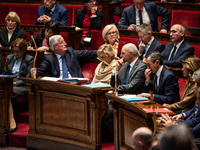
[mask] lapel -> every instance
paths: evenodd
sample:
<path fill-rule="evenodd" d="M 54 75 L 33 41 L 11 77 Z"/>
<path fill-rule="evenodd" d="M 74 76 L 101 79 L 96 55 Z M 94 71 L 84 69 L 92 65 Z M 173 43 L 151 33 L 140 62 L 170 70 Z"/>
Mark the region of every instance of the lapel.
<path fill-rule="evenodd" d="M 163 78 L 165 70 L 164 72 L 165 69 L 163 65 L 163 68 L 161 72 L 159 80 L 159 84 L 156 90 L 156 93 L 159 93 L 160 89 L 161 91 L 160 85 L 163 85 Z"/>
<path fill-rule="evenodd" d="M 54 63 L 55 61 L 54 67 L 55 65 L 55 69 L 58 74 L 58 78 L 60 76 L 60 72 L 59 63 L 57 58 L 54 52 L 53 53 L 53 59 L 55 59 L 51 62 Z"/>
<path fill-rule="evenodd" d="M 178 50 L 177 51 L 177 52 L 174 58 L 175 59 L 180 56 L 180 55 L 182 52 L 182 50 L 185 46 L 185 39 L 181 44 Z"/>
<path fill-rule="evenodd" d="M 19 70 L 19 76 L 21 79 L 22 74 L 26 74 L 23 72 L 25 72 L 27 68 L 25 67 L 27 67 L 26 62 L 26 54 L 24 54 L 24 57 L 23 55 L 22 59 Z"/>
<path fill-rule="evenodd" d="M 136 12 L 135 5 L 132 5 L 133 12 L 131 12 L 131 16 L 134 17 L 132 19 L 135 23 L 136 25 Z"/>
<path fill-rule="evenodd" d="M 16 40 L 17 33 L 19 29 L 20 28 L 16 27 L 10 39 L 10 41 L 14 41 L 15 38 Z M 9 43 L 10 43 L 10 42 L 9 41 Z"/>
<path fill-rule="evenodd" d="M 156 45 L 155 44 L 155 37 L 151 44 L 149 48 L 148 49 L 146 54 L 147 54 L 152 51 L 154 50 Z"/>
<path fill-rule="evenodd" d="M 131 73 L 130 71 L 128 79 L 127 83 L 129 83 L 132 79 L 135 73 L 140 62 L 139 57 L 138 58 L 133 67 L 131 70 Z"/>
<path fill-rule="evenodd" d="M 151 6 L 146 3 L 144 3 L 144 6 L 148 15 L 150 19 L 150 23 L 152 27 L 152 23 L 154 19 L 153 20 L 154 16 L 152 15 L 154 15 L 150 8 L 150 7 Z"/>

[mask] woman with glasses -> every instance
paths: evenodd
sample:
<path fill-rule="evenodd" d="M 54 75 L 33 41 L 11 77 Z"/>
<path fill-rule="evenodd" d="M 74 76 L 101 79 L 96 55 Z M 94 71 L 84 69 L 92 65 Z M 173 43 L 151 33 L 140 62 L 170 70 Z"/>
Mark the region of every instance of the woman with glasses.
<path fill-rule="evenodd" d="M 169 109 L 173 111 L 179 111 L 184 112 L 194 107 L 195 102 L 196 98 L 195 91 L 197 88 L 197 82 L 194 81 L 196 80 L 192 78 L 193 73 L 199 69 L 200 65 L 200 59 L 196 56 L 191 56 L 182 61 L 183 69 L 182 67 L 183 77 L 187 79 L 185 86 L 183 97 L 179 102 L 172 104 L 163 104 L 163 106 L 168 108 Z"/>
<path fill-rule="evenodd" d="M 83 4 L 85 8 L 81 9 L 78 9 L 76 15 L 73 26 L 75 26 L 83 29 L 83 33 L 82 38 L 80 44 L 80 49 L 84 49 L 85 46 L 90 47 L 91 45 L 91 41 L 90 30 L 94 29 L 95 30 L 100 30 L 102 25 L 103 12 L 96 6 L 96 0 L 83 0 Z"/>
<path fill-rule="evenodd" d="M 12 42 L 11 45 L 11 49 L 13 52 L 13 54 L 8 55 L 6 59 L 6 62 L 3 73 L 5 75 L 14 75 L 17 77 L 13 79 L 13 92 L 12 103 L 16 103 L 16 99 L 20 96 L 26 96 L 27 94 L 26 86 L 24 82 L 21 79 L 21 77 L 25 77 L 27 78 L 31 77 L 30 71 L 33 66 L 33 59 L 35 59 L 31 56 L 26 54 L 27 46 L 28 45 L 26 41 L 27 40 L 25 40 L 21 38 L 18 38 Z M 15 120 L 13 116 L 13 111 L 11 103 L 10 104 L 9 110 L 10 126 L 10 131 L 11 133 L 17 130 L 17 128 Z"/>
<path fill-rule="evenodd" d="M 95 74 L 92 82 L 93 83 L 101 82 L 106 84 L 110 84 L 110 83 L 112 72 L 114 69 L 116 65 L 115 55 L 115 51 L 114 51 L 112 46 L 109 44 L 104 44 L 100 46 L 97 52 L 98 57 L 100 61 L 103 61 L 101 62 L 100 62 L 95 70 Z"/>
<path fill-rule="evenodd" d="M 0 31 L 0 47 L 2 47 L 9 48 L 11 43 L 17 38 L 21 38 L 26 39 L 26 32 L 20 28 L 21 24 L 19 16 L 15 12 L 11 12 L 6 16 L 5 20 L 6 24 L 6 28 Z"/>
<path fill-rule="evenodd" d="M 120 56 L 122 47 L 126 44 L 126 42 L 118 39 L 120 38 L 119 33 L 119 32 L 117 28 L 114 24 L 108 24 L 110 25 L 106 25 L 103 30 L 102 35 L 103 38 L 105 42 L 105 44 L 111 44 L 116 53 L 116 56 Z"/>
<path fill-rule="evenodd" d="M 42 31 L 37 33 L 37 34 L 34 38 L 38 49 L 36 50 L 41 51 L 51 51 L 49 44 L 49 38 L 54 35 L 59 35 L 60 33 L 60 31 L 58 23 L 54 22 L 50 22 L 48 23 L 47 23 L 45 27 Z M 30 40 L 28 43 L 29 47 L 28 45 L 28 50 L 33 50 L 34 43 L 33 40 Z"/>

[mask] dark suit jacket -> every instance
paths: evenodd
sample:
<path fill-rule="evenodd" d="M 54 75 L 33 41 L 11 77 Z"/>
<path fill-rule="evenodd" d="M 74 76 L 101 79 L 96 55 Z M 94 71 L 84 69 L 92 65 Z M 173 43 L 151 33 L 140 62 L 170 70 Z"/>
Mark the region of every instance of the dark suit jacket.
<path fill-rule="evenodd" d="M 145 77 L 144 72 L 146 68 L 146 66 L 138 57 L 138 59 L 134 65 L 129 75 L 128 79 L 127 84 L 123 84 L 126 74 L 127 67 L 129 64 L 127 61 L 120 69 L 117 78 L 118 85 L 117 89 L 119 93 L 128 93 L 137 94 L 141 93 L 145 91 L 144 87 Z M 113 88 L 115 85 L 115 78 L 113 74 L 111 78 L 111 84 Z"/>
<path fill-rule="evenodd" d="M 168 58 L 172 49 L 174 45 L 174 43 L 171 43 L 173 42 L 167 44 L 163 52 L 162 51 L 163 59 L 164 59 L 163 64 L 170 67 L 181 68 L 182 66 L 182 60 L 188 57 L 189 56 L 194 55 L 194 47 L 193 47 L 188 43 L 184 40 L 182 44 L 180 46 L 175 56 L 174 55 L 174 59 L 169 61 Z"/>
<path fill-rule="evenodd" d="M 163 68 L 160 75 L 159 84 L 159 88 L 158 86 L 154 93 L 154 101 L 160 104 L 165 104 L 163 103 L 171 104 L 180 101 L 179 89 L 179 85 L 178 84 L 177 79 L 173 72 L 169 70 L 164 67 Z M 153 85 L 155 85 L 155 78 L 154 76 Z"/>
<path fill-rule="evenodd" d="M 10 45 L 12 42 L 13 41 L 18 38 L 22 38 L 26 40 L 26 33 L 25 31 L 21 29 L 16 27 L 16 29 L 14 31 L 10 40 L 10 42 L 8 42 L 8 30 L 6 29 L 1 30 L 0 33 L 0 42 L 2 46 L 3 47 L 7 48 L 11 46 Z"/>
<path fill-rule="evenodd" d="M 154 51 L 159 51 L 160 53 L 165 49 L 165 45 L 160 42 L 154 38 L 153 42 L 151 43 L 150 47 L 149 47 L 147 52 L 146 55 L 151 52 Z M 137 43 L 137 47 L 139 50 L 139 45 L 141 41 L 138 41 Z M 143 58 L 143 56 L 145 52 L 145 49 L 144 51 L 140 57 L 142 60 Z"/>
<path fill-rule="evenodd" d="M 30 72 L 31 68 L 33 68 L 33 62 L 34 58 L 32 56 L 25 54 L 23 55 L 25 56 L 23 56 L 19 71 L 19 80 L 18 78 L 14 78 L 13 81 L 17 83 L 15 84 L 18 86 L 13 87 L 13 90 L 14 94 L 20 95 L 24 95 L 26 92 L 26 87 L 25 83 L 21 80 L 21 76 L 22 77 L 30 78 L 31 77 L 31 73 Z M 7 56 L 3 74 L 8 75 L 12 75 L 12 71 L 14 64 L 14 54 L 11 54 Z"/>
<path fill-rule="evenodd" d="M 38 32 L 34 37 L 35 43 L 36 41 L 37 48 L 41 47 L 43 43 L 43 40 L 45 36 L 45 35 L 41 33 L 43 32 Z M 31 40 L 27 43 L 30 44 L 32 47 L 35 46 L 33 40 Z"/>
<path fill-rule="evenodd" d="M 57 3 L 55 3 L 56 7 L 55 5 L 55 9 L 53 13 L 53 16 L 51 16 L 51 22 L 56 22 L 61 26 L 67 26 L 68 12 L 68 10 L 64 7 Z M 45 14 L 46 14 L 46 9 L 45 5 L 43 5 L 39 7 L 38 10 L 37 18 L 34 24 L 41 24 L 37 19 L 41 16 Z"/>
<path fill-rule="evenodd" d="M 72 77 L 83 77 L 82 73 L 81 72 L 81 68 L 79 64 L 79 60 L 84 59 L 92 58 L 97 57 L 97 51 L 95 50 L 75 50 L 71 47 L 68 47 L 67 50 L 64 55 L 68 69 Z M 44 59 L 44 60 L 41 65 L 37 68 L 37 72 L 36 76 L 42 76 L 46 74 L 48 71 L 49 76 L 52 77 L 58 77 L 60 76 L 60 72 L 59 63 L 57 58 L 54 52 L 53 54 L 45 56 Z"/>
<path fill-rule="evenodd" d="M 0 74 L 2 74 L 3 66 L 3 60 L 1 52 L 0 53 Z"/>
<path fill-rule="evenodd" d="M 168 28 L 169 14 L 168 10 L 162 7 L 158 6 L 153 2 L 148 2 L 150 3 L 144 3 L 144 6 L 149 16 L 151 21 L 151 25 L 153 30 L 154 31 L 158 32 L 159 31 L 157 19 L 158 16 L 162 16 L 162 29 L 166 29 L 167 30 Z M 136 12 L 135 5 L 131 5 L 131 6 L 125 8 L 123 12 L 122 16 L 119 22 L 118 23 L 118 28 L 122 29 L 126 29 L 132 24 L 136 24 Z M 128 26 L 126 25 L 128 22 Z"/>
<path fill-rule="evenodd" d="M 97 17 L 91 18 L 90 26 L 90 30 L 94 29 L 96 30 L 100 30 L 102 25 L 102 22 L 103 14 L 102 10 L 98 9 L 97 9 L 96 13 Z M 73 26 L 75 26 L 81 28 L 82 28 L 82 24 L 84 20 L 86 12 L 85 8 L 81 9 L 78 9 L 76 15 Z M 86 37 L 90 37 L 90 33 L 89 31 L 86 35 Z"/>

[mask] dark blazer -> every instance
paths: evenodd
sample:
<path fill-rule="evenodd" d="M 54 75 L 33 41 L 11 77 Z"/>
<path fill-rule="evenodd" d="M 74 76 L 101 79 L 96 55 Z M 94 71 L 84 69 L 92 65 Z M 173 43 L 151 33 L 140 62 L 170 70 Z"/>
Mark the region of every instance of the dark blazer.
<path fill-rule="evenodd" d="M 176 102 L 180 101 L 179 89 L 179 85 L 178 84 L 177 79 L 173 72 L 169 70 L 164 67 L 163 68 L 160 75 L 159 84 L 159 88 L 158 86 L 154 93 L 154 101 L 160 104 L 165 104 L 163 103 L 172 104 Z M 153 80 L 153 85 L 155 85 L 155 76 Z"/>
<path fill-rule="evenodd" d="M 184 40 L 182 44 L 180 46 L 175 56 L 174 55 L 174 59 L 169 61 L 168 58 L 172 49 L 174 45 L 174 43 L 172 42 L 167 44 L 163 52 L 162 51 L 163 59 L 164 59 L 163 64 L 170 67 L 181 68 L 182 68 L 182 60 L 188 57 L 189 56 L 194 55 L 194 47 L 192 46 Z"/>
<path fill-rule="evenodd" d="M 151 52 L 155 51 L 159 51 L 160 53 L 165 49 L 165 45 L 160 42 L 154 38 L 153 42 L 151 43 L 150 47 L 149 47 L 147 52 L 146 55 Z M 137 43 L 137 47 L 139 50 L 139 45 L 141 41 L 138 41 Z M 145 52 L 145 49 L 144 51 L 141 55 L 140 58 L 143 59 L 143 56 Z"/>
<path fill-rule="evenodd" d="M 150 3 L 144 3 L 144 6 L 150 18 L 151 22 L 152 30 L 157 32 L 159 31 L 157 19 L 158 16 L 162 16 L 162 25 L 161 29 L 165 29 L 167 30 L 168 28 L 169 14 L 168 10 L 162 7 L 158 6 L 153 2 L 148 2 Z M 136 24 L 136 12 L 135 5 L 131 5 L 131 6 L 125 8 L 123 12 L 122 16 L 119 22 L 118 23 L 118 28 L 122 29 L 126 29 L 132 24 Z M 127 25 L 128 23 L 128 27 Z"/>
<path fill-rule="evenodd" d="M 146 66 L 138 57 L 138 59 L 131 70 L 131 71 L 128 78 L 127 84 L 123 84 L 126 74 L 127 66 L 128 68 L 129 63 L 127 62 L 121 67 L 117 76 L 117 86 L 118 84 L 117 91 L 120 93 L 128 93 L 137 94 L 141 93 L 145 91 L 144 87 L 145 77 L 144 72 L 146 68 Z M 113 74 L 111 77 L 111 85 L 114 89 L 115 83 L 115 77 Z"/>
<path fill-rule="evenodd" d="M 102 10 L 98 9 L 97 9 L 96 13 L 97 17 L 91 18 L 90 26 L 90 30 L 94 29 L 96 30 L 100 30 L 102 25 L 102 22 L 103 14 Z M 78 28 L 82 28 L 82 24 L 84 20 L 86 12 L 85 8 L 81 9 L 78 9 L 76 15 L 73 26 L 80 27 Z M 86 35 L 86 37 L 90 37 L 91 36 L 89 31 Z"/>
<path fill-rule="evenodd" d="M 57 3 L 55 3 L 55 9 L 52 16 L 51 17 L 51 22 L 56 22 L 61 26 L 67 26 L 68 12 L 68 10 L 64 7 L 61 5 Z M 43 5 L 39 7 L 38 10 L 37 18 L 34 24 L 41 24 L 38 20 L 39 17 L 45 14 L 46 14 L 46 10 L 47 10 L 45 6 L 46 5 Z"/>
<path fill-rule="evenodd" d="M 43 40 L 45 36 L 45 35 L 41 33 L 43 32 L 38 32 L 34 37 L 35 43 L 36 41 L 37 48 L 42 47 L 43 41 Z M 32 47 L 35 46 L 33 40 L 31 40 L 27 43 L 30 44 Z"/>
<path fill-rule="evenodd" d="M 12 42 L 13 41 L 18 38 L 22 38 L 26 40 L 26 33 L 25 31 L 21 29 L 16 27 L 10 39 L 10 42 L 8 42 L 8 30 L 6 29 L 1 30 L 0 33 L 0 42 L 2 46 L 3 47 L 7 48 L 11 46 L 10 45 Z"/>
<path fill-rule="evenodd" d="M 2 74 L 3 66 L 3 60 L 1 52 L 0 53 L 0 74 Z"/>
<path fill-rule="evenodd" d="M 97 51 L 95 50 L 75 50 L 71 47 L 68 47 L 67 50 L 64 55 L 68 69 L 72 77 L 83 77 L 82 73 L 81 72 L 81 68 L 79 62 L 81 59 L 85 59 L 97 57 Z M 58 77 L 60 76 L 60 72 L 59 63 L 57 58 L 54 52 L 53 54 L 45 56 L 44 59 L 44 60 L 41 65 L 37 68 L 37 72 L 36 76 L 42 76 L 46 74 L 48 71 L 49 76 L 52 77 Z"/>
<path fill-rule="evenodd" d="M 22 60 L 19 71 L 19 78 L 14 78 L 13 81 L 17 83 L 15 84 L 18 86 L 13 87 L 13 90 L 14 94 L 20 95 L 24 95 L 26 92 L 26 87 L 25 83 L 21 80 L 21 76 L 22 77 L 30 78 L 31 77 L 31 73 L 30 72 L 31 68 L 33 68 L 33 62 L 34 58 L 32 56 L 25 54 L 24 55 L 22 58 Z M 3 74 L 8 75 L 12 75 L 12 71 L 14 64 L 14 54 L 11 54 L 7 56 Z"/>

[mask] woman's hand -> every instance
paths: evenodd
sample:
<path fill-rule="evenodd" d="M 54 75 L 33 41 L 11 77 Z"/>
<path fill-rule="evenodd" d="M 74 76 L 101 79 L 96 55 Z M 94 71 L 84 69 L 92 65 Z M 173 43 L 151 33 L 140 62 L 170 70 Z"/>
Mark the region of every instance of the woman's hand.
<path fill-rule="evenodd" d="M 37 50 L 41 52 L 45 51 L 49 51 L 49 48 L 45 46 L 41 46 L 43 47 L 39 47 Z"/>
<path fill-rule="evenodd" d="M 28 45 L 27 50 L 33 50 L 33 47 L 29 46 Z"/>

